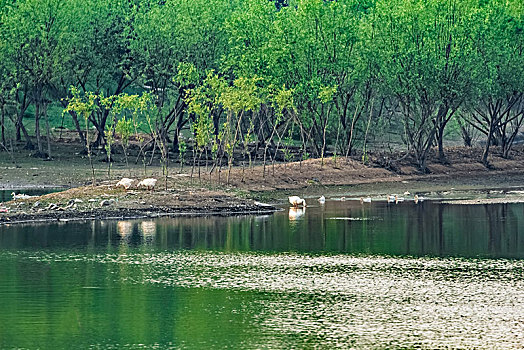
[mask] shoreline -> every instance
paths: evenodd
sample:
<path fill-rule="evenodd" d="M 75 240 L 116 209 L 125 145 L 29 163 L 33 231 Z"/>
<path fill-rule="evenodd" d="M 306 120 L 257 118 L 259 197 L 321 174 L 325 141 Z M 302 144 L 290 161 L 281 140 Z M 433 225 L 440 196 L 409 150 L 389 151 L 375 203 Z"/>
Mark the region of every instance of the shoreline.
<path fill-rule="evenodd" d="M 86 220 L 125 219 L 150 218 L 174 216 L 244 215 L 253 214 L 266 215 L 279 210 L 274 206 L 258 202 L 251 199 L 241 198 L 237 195 L 218 190 L 209 190 L 204 188 L 194 189 L 182 189 L 162 191 L 132 190 L 126 191 L 111 184 L 77 187 L 63 191 L 50 193 L 43 195 L 13 200 L 3 203 L 0 208 L 6 208 L 7 212 L 0 213 L 0 225 L 5 224 Z"/>
<path fill-rule="evenodd" d="M 279 210 L 277 207 L 275 210 L 255 210 L 233 211 L 229 210 L 193 212 L 189 211 L 173 212 L 152 212 L 141 214 L 137 212 L 129 212 L 122 215 L 122 211 L 117 212 L 118 214 L 111 212 L 98 213 L 94 216 L 81 216 L 88 213 L 75 213 L 78 215 L 66 216 L 57 216 L 52 214 L 46 215 L 34 215 L 26 214 L 4 217 L 0 217 L 0 228 L 2 225 L 21 224 L 37 224 L 52 223 L 87 222 L 95 220 L 126 220 L 166 218 L 177 217 L 198 217 L 221 216 L 233 216 L 256 215 L 270 215 Z"/>
<path fill-rule="evenodd" d="M 116 189 L 113 184 L 105 184 L 94 187 L 90 186 L 76 187 L 59 192 L 55 192 L 22 200 L 11 201 L 1 204 L 10 208 L 9 213 L 0 213 L 0 225 L 89 221 L 96 220 L 125 220 L 166 217 L 201 216 L 269 215 L 279 210 L 278 205 L 285 202 L 289 194 L 297 190 L 289 189 L 249 192 L 248 198 L 242 198 L 235 191 L 213 190 L 202 188 L 189 188 L 154 191 Z M 517 176 L 511 172 L 492 173 L 491 177 L 483 177 L 479 183 L 474 183 L 475 177 L 463 177 L 456 179 L 449 175 L 425 177 L 415 176 L 381 179 L 375 182 L 368 182 L 308 187 L 309 196 L 303 196 L 311 202 L 321 193 L 329 198 L 344 197 L 355 199 L 368 194 L 379 202 L 386 193 L 402 193 L 408 189 L 425 196 L 427 200 L 436 200 L 442 203 L 453 205 L 477 205 L 519 203 L 524 203 L 524 185 L 519 185 L 520 179 L 524 180 L 524 174 Z M 499 177 L 513 176 L 512 181 L 502 183 Z M 114 201 L 106 206 L 101 204 L 105 201 Z M 490 194 L 494 194 L 494 198 L 485 198 Z M 262 200 L 271 204 L 262 203 L 257 200 Z M 49 186 L 55 190 L 59 186 Z"/>
<path fill-rule="evenodd" d="M 67 154 L 51 162 L 38 162 L 19 153 L 16 167 L 11 166 L 7 159 L 0 162 L 0 190 L 13 192 L 55 190 L 59 191 L 27 199 L 0 203 L 0 225 L 8 224 L 83 220 L 128 219 L 167 216 L 246 215 L 255 214 L 265 215 L 280 210 L 275 206 L 287 202 L 287 196 L 296 195 L 311 201 L 321 196 L 357 198 L 367 196 L 379 198 L 387 194 L 408 192 L 447 203 L 467 205 L 524 202 L 524 150 L 515 151 L 513 159 L 493 158 L 494 169 L 487 169 L 479 164 L 475 158 L 470 157 L 472 149 L 452 149 L 447 152 L 454 161 L 450 166 L 434 162 L 428 164 L 431 174 L 419 174 L 410 162 L 400 163 L 395 171 L 386 169 L 375 164 L 365 165 L 355 159 L 342 159 L 337 163 L 327 160 L 313 159 L 291 163 L 276 163 L 263 172 L 263 167 L 259 165 L 244 169 L 238 166 L 232 168 L 230 185 L 224 184 L 225 172 L 220 183 L 216 173 L 190 178 L 190 167 L 180 168 L 177 174 L 174 166 L 167 182 L 167 190 L 149 191 L 135 188 L 125 191 L 114 186 L 121 177 L 132 177 L 138 180 L 146 176 L 141 166 L 133 166 L 124 169 L 121 163 L 115 164 L 112 174 L 113 180 L 104 180 L 105 170 L 98 163 L 96 167 L 98 186 L 87 185 L 91 180 L 90 169 L 84 159 L 68 158 Z M 158 178 L 158 187 L 165 188 L 162 170 L 159 166 L 147 167 L 147 177 Z M 498 199 L 485 194 L 495 190 L 503 193 Z"/>

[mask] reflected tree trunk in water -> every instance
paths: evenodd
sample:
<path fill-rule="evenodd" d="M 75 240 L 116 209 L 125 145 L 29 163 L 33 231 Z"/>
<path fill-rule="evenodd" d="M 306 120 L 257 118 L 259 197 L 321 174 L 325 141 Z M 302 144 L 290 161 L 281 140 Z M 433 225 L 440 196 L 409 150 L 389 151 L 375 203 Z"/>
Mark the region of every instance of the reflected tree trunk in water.
<path fill-rule="evenodd" d="M 488 222 L 488 250 L 492 256 L 493 255 L 500 251 L 500 233 L 498 227 L 500 224 L 499 206 L 495 207 L 491 205 L 485 204 L 484 208 Z"/>
<path fill-rule="evenodd" d="M 439 205 L 438 210 L 438 217 L 437 221 L 438 233 L 438 239 L 439 255 L 442 255 L 444 251 L 444 240 L 443 221 L 444 223 L 443 215 L 444 207 L 441 205 Z"/>

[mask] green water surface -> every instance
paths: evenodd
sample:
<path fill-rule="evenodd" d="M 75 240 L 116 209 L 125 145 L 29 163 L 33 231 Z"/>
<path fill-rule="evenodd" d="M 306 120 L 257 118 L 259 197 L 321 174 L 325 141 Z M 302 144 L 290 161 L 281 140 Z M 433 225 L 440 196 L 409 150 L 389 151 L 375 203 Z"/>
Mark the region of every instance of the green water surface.
<path fill-rule="evenodd" d="M 463 206 L 439 204 L 434 202 L 389 204 L 382 202 L 362 205 L 357 201 L 328 201 L 325 205 L 296 210 L 288 208 L 271 216 L 213 217 L 191 217 L 154 220 L 75 222 L 35 225 L 0 226 L 0 348 L 58 349 L 85 348 L 105 349 L 176 348 L 200 349 L 221 348 L 247 349 L 274 348 L 521 348 L 524 343 L 524 204 Z"/>

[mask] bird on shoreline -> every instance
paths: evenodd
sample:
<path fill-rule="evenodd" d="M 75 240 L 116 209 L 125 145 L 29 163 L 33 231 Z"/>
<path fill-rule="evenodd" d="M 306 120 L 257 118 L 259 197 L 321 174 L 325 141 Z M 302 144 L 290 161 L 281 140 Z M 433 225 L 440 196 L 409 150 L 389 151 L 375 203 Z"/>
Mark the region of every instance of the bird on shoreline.
<path fill-rule="evenodd" d="M 325 196 L 323 194 L 318 200 L 320 204 L 325 204 L 326 200 Z"/>
<path fill-rule="evenodd" d="M 303 207 L 306 207 L 306 204 L 305 199 L 303 199 L 298 196 L 290 196 L 289 198 L 288 196 L 289 203 L 293 205 L 296 209 L 299 205 L 301 205 L 302 203 Z"/>
<path fill-rule="evenodd" d="M 133 179 L 127 178 L 123 178 L 114 186 L 117 187 L 122 187 L 126 190 L 127 190 L 131 187 L 135 180 Z"/>
<path fill-rule="evenodd" d="M 420 202 L 424 201 L 424 197 L 416 195 L 414 197 L 414 201 L 417 205 Z"/>
<path fill-rule="evenodd" d="M 138 188 L 143 187 L 147 188 L 145 189 L 153 190 L 156 184 L 157 180 L 158 179 L 150 178 L 146 178 L 138 183 L 137 186 Z"/>
<path fill-rule="evenodd" d="M 22 199 L 28 199 L 34 197 L 26 194 L 22 194 L 24 193 L 17 194 L 14 192 L 11 193 L 13 200 Z"/>

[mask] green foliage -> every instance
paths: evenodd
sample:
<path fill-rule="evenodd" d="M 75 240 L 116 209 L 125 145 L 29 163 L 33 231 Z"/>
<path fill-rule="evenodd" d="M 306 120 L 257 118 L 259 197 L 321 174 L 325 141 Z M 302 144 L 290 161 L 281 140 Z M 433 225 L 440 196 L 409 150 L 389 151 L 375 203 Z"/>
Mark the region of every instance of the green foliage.
<path fill-rule="evenodd" d="M 92 183 L 93 187 L 96 183 L 96 180 L 94 166 L 92 160 L 92 154 L 90 145 L 89 134 L 90 133 L 89 126 L 90 117 L 98 108 L 97 102 L 100 98 L 92 92 L 87 92 L 81 93 L 76 87 L 71 87 L 70 91 L 71 91 L 72 96 L 69 101 L 68 105 L 64 109 L 64 113 L 69 112 L 74 112 L 79 115 L 83 116 L 85 123 L 85 130 L 86 146 L 89 160 L 92 172 Z"/>
<path fill-rule="evenodd" d="M 319 93 L 318 97 L 322 103 L 327 103 L 332 101 L 334 97 L 337 90 L 337 86 L 324 86 L 326 87 L 321 87 Z"/>
<path fill-rule="evenodd" d="M 9 107 L 8 116 L 19 116 L 8 121 L 19 135 L 23 130 L 37 131 L 35 119 L 25 117 L 44 104 L 63 105 L 79 135 L 85 134 L 76 118 L 84 119 L 86 130 L 96 129 L 95 144 L 111 146 L 117 128 L 124 128 L 142 144 L 141 127 L 150 132 L 167 162 L 170 138 L 174 152 L 179 147 L 176 136 L 190 125 L 198 152 L 210 150 L 217 160 L 224 151 L 231 157 L 236 146 L 244 148 L 255 139 L 280 144 L 288 128 L 295 131 L 283 143 L 302 143 L 304 156 L 321 156 L 330 145 L 347 154 L 358 145 L 365 145 L 368 137 L 388 144 L 389 138 L 403 140 L 422 168 L 430 148 L 444 137 L 448 122 L 454 125 L 458 109 L 466 122 L 487 134 L 492 123 L 495 138 L 505 143 L 512 130 L 518 130 L 524 105 L 524 4 L 518 0 L 477 1 L 473 0 L 371 0 L 293 0 L 289 6 L 279 7 L 267 0 L 168 0 L 159 2 L 147 0 L 114 1 L 104 0 L 20 0 L 0 3 L 0 105 Z M 487 117 L 496 105 L 509 113 Z"/>
<path fill-rule="evenodd" d="M 125 115 L 122 119 L 118 120 L 115 129 L 116 134 L 120 137 L 122 144 L 125 148 L 127 148 L 129 144 L 129 139 L 133 132 L 133 127 L 132 120 L 126 120 L 126 119 Z"/>
<path fill-rule="evenodd" d="M 182 168 L 183 166 L 185 155 L 187 152 L 187 144 L 184 140 L 180 140 L 178 144 L 178 151 L 179 155 L 180 167 Z"/>
<path fill-rule="evenodd" d="M 72 111 L 80 115 L 85 119 L 87 125 L 89 116 L 98 109 L 98 103 L 97 105 L 98 96 L 92 92 L 88 92 L 82 93 L 80 90 L 73 86 L 71 89 L 72 98 L 69 99 L 68 105 L 64 108 L 63 113 L 66 113 Z"/>
<path fill-rule="evenodd" d="M 234 80 L 232 86 L 225 87 L 220 96 L 219 102 L 222 104 L 225 109 L 234 113 L 253 111 L 259 108 L 262 101 L 260 97 L 259 87 L 256 84 L 261 81 L 261 78 L 255 76 L 251 78 L 240 77 Z"/>

